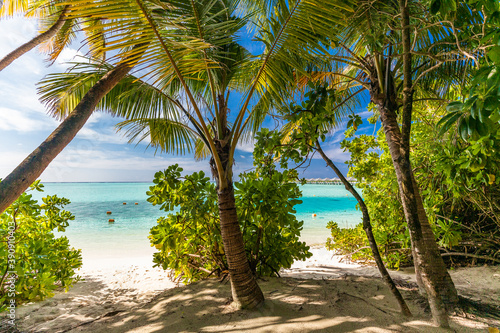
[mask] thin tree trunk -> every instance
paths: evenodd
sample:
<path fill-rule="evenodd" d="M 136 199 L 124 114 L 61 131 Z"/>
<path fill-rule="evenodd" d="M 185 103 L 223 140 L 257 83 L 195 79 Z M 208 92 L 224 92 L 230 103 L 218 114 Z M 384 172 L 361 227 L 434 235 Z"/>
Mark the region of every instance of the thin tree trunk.
<path fill-rule="evenodd" d="M 411 316 L 412 314 L 386 268 L 380 255 L 376 241 L 372 231 L 372 227 L 370 221 L 370 217 L 366 206 L 363 199 L 352 185 L 343 175 L 333 162 L 328 157 L 321 148 L 320 143 L 316 140 L 316 148 L 326 163 L 337 175 L 345 187 L 356 199 L 362 212 L 363 218 L 362 217 L 363 229 L 365 230 L 371 250 L 379 271 L 384 281 L 396 299 L 400 307 L 402 314 L 406 316 Z"/>
<path fill-rule="evenodd" d="M 20 46 L 16 49 L 8 54 L 2 59 L 0 61 L 0 72 L 14 61 L 40 44 L 47 41 L 51 38 L 56 35 L 58 31 L 62 28 L 66 20 L 66 14 L 70 6 L 66 5 L 59 16 L 58 20 L 54 24 L 54 25 L 44 32 L 35 37 L 26 43 Z"/>
<path fill-rule="evenodd" d="M 419 217 L 417 201 L 413 184 L 413 176 L 411 166 L 409 160 L 405 159 L 402 153 L 401 145 L 402 139 L 397 121 L 395 112 L 379 105 L 380 114 L 390 152 L 397 178 L 404 211 L 407 222 L 413 249 L 414 259 L 414 263 L 417 269 L 420 274 L 421 280 L 427 294 L 433 318 L 437 325 L 444 327 L 449 327 L 445 303 L 440 293 L 441 288 L 446 287 L 446 275 L 449 276 L 441 256 L 432 249 L 437 246 L 434 240 L 434 245 L 425 242 Z"/>
<path fill-rule="evenodd" d="M 133 61 L 125 61 L 112 70 L 107 73 L 87 92 L 79 103 L 63 122 L 56 128 L 42 144 L 38 147 L 0 183 L 0 214 L 8 207 L 38 178 L 57 155 L 69 144 L 79 131 L 85 124 L 99 102 L 119 81 L 125 77 L 141 56 L 135 55 Z M 144 51 L 146 47 L 144 44 L 136 45 Z"/>
<path fill-rule="evenodd" d="M 401 146 L 401 152 L 404 158 L 409 160 L 410 152 L 410 139 L 411 129 L 412 107 L 413 96 L 411 70 L 411 54 L 410 50 L 411 46 L 411 41 L 409 33 L 409 11 L 404 0 L 398 3 L 402 18 L 401 22 L 402 32 L 403 56 L 403 105 L 402 109 Z M 416 279 L 419 290 L 422 295 L 426 295 L 425 287 L 422 279 L 419 265 L 414 265 L 415 267 Z M 422 213 L 419 209 L 419 220 L 423 222 L 426 218 L 425 211 Z M 412 255 L 414 259 L 417 254 L 412 242 Z M 388 62 L 386 66 L 388 70 L 391 64 Z M 388 71 L 387 76 L 390 74 Z"/>
<path fill-rule="evenodd" d="M 402 123 L 400 142 L 400 152 L 402 156 L 402 166 L 406 166 L 410 169 L 403 170 L 406 174 L 402 177 L 406 183 L 400 183 L 400 190 L 413 190 L 413 197 L 414 203 L 406 203 L 409 208 L 408 213 L 419 225 L 414 229 L 421 234 L 421 242 L 412 242 L 413 254 L 419 255 L 420 250 L 424 251 L 423 264 L 427 266 L 417 265 L 416 273 L 420 276 L 419 281 L 427 292 L 429 302 L 435 323 L 443 327 L 449 327 L 448 319 L 446 313 L 446 308 L 450 303 L 455 304 L 458 300 L 455 287 L 441 257 L 423 205 L 422 198 L 411 168 L 410 159 L 410 144 L 411 124 L 413 105 L 412 60 L 411 47 L 410 14 L 407 0 L 398 0 L 401 17 L 401 26 L 403 53 L 403 90 Z M 392 116 L 396 113 L 390 112 L 385 115 Z M 402 193 L 402 197 L 410 198 Z M 428 289 L 434 289 L 431 293 Z M 401 188 L 402 184 L 406 189 Z"/>

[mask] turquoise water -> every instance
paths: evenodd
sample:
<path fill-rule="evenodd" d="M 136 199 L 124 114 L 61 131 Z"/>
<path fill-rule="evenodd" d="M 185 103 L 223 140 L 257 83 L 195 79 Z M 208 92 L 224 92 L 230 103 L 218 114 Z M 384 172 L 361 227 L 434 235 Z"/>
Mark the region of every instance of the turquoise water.
<path fill-rule="evenodd" d="M 152 184 L 148 183 L 46 183 L 43 193 L 33 193 L 36 198 L 51 194 L 56 194 L 71 200 L 71 204 L 65 207 L 75 215 L 75 220 L 71 222 L 65 233 L 74 247 L 82 249 L 85 257 L 108 257 L 139 256 L 151 253 L 155 250 L 149 246 L 148 236 L 150 228 L 156 224 L 156 219 L 167 214 L 146 201 L 147 197 L 146 192 Z M 301 187 L 303 194 L 303 203 L 297 206 L 297 218 L 304 221 L 304 228 L 302 234 L 302 239 L 311 245 L 325 242 L 329 232 L 325 227 L 328 221 L 333 220 L 339 223 L 341 227 L 353 226 L 361 221 L 361 213 L 355 209 L 355 199 L 340 185 L 305 185 Z M 114 223 L 107 222 L 110 218 L 115 219 Z M 107 215 L 106 211 L 111 211 L 112 215 Z M 311 216 L 316 213 L 316 217 Z"/>

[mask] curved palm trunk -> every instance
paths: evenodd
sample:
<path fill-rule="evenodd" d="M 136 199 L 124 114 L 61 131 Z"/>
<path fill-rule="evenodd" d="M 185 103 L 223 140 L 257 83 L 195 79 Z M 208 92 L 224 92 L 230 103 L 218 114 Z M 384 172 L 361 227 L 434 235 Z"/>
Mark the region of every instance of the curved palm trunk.
<path fill-rule="evenodd" d="M 384 281 L 389 288 L 399 304 L 401 311 L 405 316 L 412 316 L 411 312 L 387 270 L 380 255 L 376 241 L 373 234 L 368 211 L 363 199 L 348 180 L 343 175 L 333 162 L 327 156 L 322 149 L 318 141 L 316 141 L 316 149 L 330 168 L 333 169 L 336 174 L 340 179 L 347 190 L 354 196 L 358 203 L 362 212 L 363 218 L 362 217 L 363 229 L 365 230 L 371 250 L 379 271 Z"/>
<path fill-rule="evenodd" d="M 218 191 L 218 203 L 222 238 L 225 252 L 228 263 L 233 299 L 236 305 L 241 308 L 253 308 L 264 301 L 264 296 L 251 270 L 246 254 L 243 238 L 237 217 L 233 187 L 230 185 L 224 189 Z"/>
<path fill-rule="evenodd" d="M 0 60 L 0 72 L 14 61 L 26 53 L 42 43 L 47 41 L 51 38 L 56 35 L 58 31 L 62 28 L 66 20 L 66 15 L 69 6 L 65 6 L 60 15 L 58 19 L 53 26 L 43 33 L 40 34 L 29 41 L 8 54 Z"/>
<path fill-rule="evenodd" d="M 119 81 L 125 77 L 140 57 L 141 56 L 134 56 L 135 61 L 131 62 L 126 61 L 104 75 L 85 95 L 80 102 L 64 121 L 57 127 L 43 143 L 39 146 L 18 166 L 3 180 L 0 183 L 0 213 L 2 212 L 16 200 L 42 173 L 57 155 L 69 144 L 79 131 L 85 124 L 99 102 Z M 143 43 L 135 47 L 140 47 L 145 48 Z"/>
<path fill-rule="evenodd" d="M 421 200 L 418 189 L 414 187 L 412 170 L 409 160 L 403 156 L 401 144 L 402 140 L 401 133 L 397 121 L 395 112 L 379 104 L 379 110 L 386 137 L 397 178 L 400 192 L 401 199 L 410 234 L 416 271 L 427 294 L 433 318 L 438 325 L 444 327 L 449 327 L 447 316 L 446 305 L 445 301 L 454 301 L 448 298 L 450 278 L 443 261 L 440 255 L 434 238 L 432 238 L 432 242 L 425 239 L 423 234 L 428 232 L 421 226 L 425 223 L 428 223 L 427 219 L 421 220 L 419 214 L 418 201 Z M 430 229 L 430 225 L 426 227 Z"/>
<path fill-rule="evenodd" d="M 223 94 L 217 95 L 218 107 L 218 123 L 215 141 L 216 153 L 220 159 L 224 173 L 222 175 L 218 173 L 213 157 L 210 161 L 211 171 L 217 183 L 219 216 L 224 250 L 228 264 L 233 300 L 234 304 L 239 308 L 254 308 L 264 301 L 263 293 L 257 283 L 252 271 L 246 254 L 244 242 L 237 215 L 232 178 L 232 163 L 229 159 L 231 146 L 230 135 L 230 131 L 227 127 L 227 117 L 228 111 L 225 99 Z M 221 180 L 224 180 L 225 186 L 221 187 Z"/>
<path fill-rule="evenodd" d="M 419 219 L 421 226 L 422 234 L 425 245 L 426 248 L 433 252 L 432 256 L 438 256 L 442 258 L 439 251 L 434 234 L 427 217 L 418 185 L 412 173 L 412 181 L 415 193 L 415 197 L 417 202 L 417 207 Z M 442 259 L 440 259 L 438 265 L 442 267 L 438 270 L 446 271 L 446 274 L 443 274 L 443 281 L 439 291 L 446 306 L 450 308 L 457 304 L 459 300 L 456 288 L 450 276 L 446 270 L 446 267 Z M 425 294 L 425 288 L 420 280 L 419 288 L 421 293 Z"/>

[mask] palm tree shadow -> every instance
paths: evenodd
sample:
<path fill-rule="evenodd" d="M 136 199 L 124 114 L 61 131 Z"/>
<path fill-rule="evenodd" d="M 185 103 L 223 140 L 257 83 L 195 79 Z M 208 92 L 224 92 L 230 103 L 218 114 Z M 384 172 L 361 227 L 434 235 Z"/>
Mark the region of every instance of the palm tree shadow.
<path fill-rule="evenodd" d="M 442 331 L 430 325 L 429 318 L 418 305 L 410 303 L 410 307 L 416 317 L 407 320 L 399 314 L 397 304 L 379 279 L 348 277 L 335 280 L 309 280 L 286 278 L 271 278 L 258 282 L 266 297 L 265 303 L 256 310 L 238 310 L 232 306 L 230 287 L 215 280 L 206 280 L 183 287 L 166 290 L 141 307 L 131 307 L 126 310 L 108 314 L 90 323 L 80 325 L 69 332 L 257 332 L 423 332 Z"/>

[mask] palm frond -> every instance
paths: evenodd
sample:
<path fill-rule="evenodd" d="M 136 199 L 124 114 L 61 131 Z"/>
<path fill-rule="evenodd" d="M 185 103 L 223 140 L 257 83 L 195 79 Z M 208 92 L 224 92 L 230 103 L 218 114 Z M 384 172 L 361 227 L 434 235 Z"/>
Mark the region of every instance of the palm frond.
<path fill-rule="evenodd" d="M 248 128 L 255 129 L 263 118 L 258 109 L 252 111 L 253 116 L 244 120 L 244 115 L 248 112 L 247 108 L 254 93 L 260 96 L 261 103 L 270 106 L 274 100 L 283 102 L 290 98 L 298 75 L 307 75 L 304 65 L 308 63 L 318 63 L 320 55 L 325 54 L 324 44 L 329 38 L 333 37 L 339 28 L 345 25 L 346 12 L 351 12 L 352 8 L 348 2 L 334 1 L 301 0 L 291 1 L 279 0 L 276 4 L 273 15 L 269 19 L 269 24 L 262 28 L 257 39 L 265 44 L 266 52 L 262 57 L 255 61 L 254 67 L 258 69 L 253 82 L 244 98 L 243 106 L 236 121 L 236 128 L 233 136 L 232 149 L 233 153 L 240 136 Z"/>
<path fill-rule="evenodd" d="M 194 147 L 197 134 L 185 124 L 168 119 L 148 118 L 137 119 L 122 121 L 116 126 L 119 131 L 124 131 L 124 135 L 129 138 L 129 142 L 141 142 L 149 139 L 149 145 L 166 153 L 184 154 L 193 152 Z"/>

